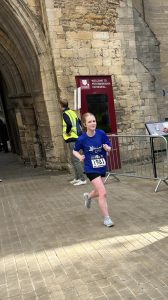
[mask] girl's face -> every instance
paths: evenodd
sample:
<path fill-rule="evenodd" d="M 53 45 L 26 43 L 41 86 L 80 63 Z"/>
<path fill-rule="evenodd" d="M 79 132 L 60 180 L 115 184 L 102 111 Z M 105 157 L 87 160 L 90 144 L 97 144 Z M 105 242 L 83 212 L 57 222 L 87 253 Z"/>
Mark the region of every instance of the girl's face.
<path fill-rule="evenodd" d="M 94 131 L 96 129 L 96 125 L 97 125 L 95 117 L 92 115 L 90 115 L 86 117 L 85 124 L 87 130 Z"/>

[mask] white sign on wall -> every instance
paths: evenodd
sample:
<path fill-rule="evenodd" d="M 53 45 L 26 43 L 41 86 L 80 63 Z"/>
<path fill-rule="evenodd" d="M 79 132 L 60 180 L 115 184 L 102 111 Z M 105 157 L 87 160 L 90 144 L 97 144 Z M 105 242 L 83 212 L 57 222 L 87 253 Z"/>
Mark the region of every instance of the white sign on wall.
<path fill-rule="evenodd" d="M 77 110 L 81 109 L 81 87 L 78 87 L 78 88 L 74 90 L 74 110 Z"/>

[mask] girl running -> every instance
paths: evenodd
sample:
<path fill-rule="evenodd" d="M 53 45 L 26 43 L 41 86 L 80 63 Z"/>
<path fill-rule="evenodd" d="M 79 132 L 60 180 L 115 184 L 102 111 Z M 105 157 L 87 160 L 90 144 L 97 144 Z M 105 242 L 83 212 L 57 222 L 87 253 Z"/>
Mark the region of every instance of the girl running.
<path fill-rule="evenodd" d="M 93 186 L 93 190 L 89 193 L 84 193 L 85 206 L 90 209 L 92 199 L 98 197 L 99 206 L 101 211 L 104 218 L 104 226 L 110 227 L 114 225 L 112 220 L 109 215 L 106 198 L 106 189 L 104 184 L 106 173 L 106 152 L 111 151 L 111 145 L 109 140 L 107 136 L 103 130 L 96 129 L 96 119 L 93 114 L 88 112 L 82 116 L 82 124 L 86 131 L 80 136 L 76 142 L 73 152 L 74 156 L 78 158 L 81 162 L 84 161 L 84 170 L 86 175 L 91 182 Z M 81 155 L 80 150 L 82 150 L 82 154 Z"/>

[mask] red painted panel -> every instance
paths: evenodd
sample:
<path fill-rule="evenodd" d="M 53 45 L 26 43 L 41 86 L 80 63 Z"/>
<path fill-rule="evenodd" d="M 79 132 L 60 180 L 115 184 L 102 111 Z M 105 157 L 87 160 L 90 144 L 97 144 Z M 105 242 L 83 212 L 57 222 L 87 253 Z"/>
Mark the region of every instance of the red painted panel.
<path fill-rule="evenodd" d="M 112 133 L 116 134 L 117 132 L 116 119 L 115 113 L 114 100 L 112 88 L 112 83 L 111 76 L 76 76 L 76 79 L 77 87 L 81 87 L 81 114 L 82 114 L 88 111 L 87 98 L 88 95 L 95 95 L 93 94 L 102 95 L 106 95 L 108 100 L 108 114 L 110 123 L 110 127 L 111 131 L 107 133 Z M 99 105 L 99 103 L 96 104 Z"/>

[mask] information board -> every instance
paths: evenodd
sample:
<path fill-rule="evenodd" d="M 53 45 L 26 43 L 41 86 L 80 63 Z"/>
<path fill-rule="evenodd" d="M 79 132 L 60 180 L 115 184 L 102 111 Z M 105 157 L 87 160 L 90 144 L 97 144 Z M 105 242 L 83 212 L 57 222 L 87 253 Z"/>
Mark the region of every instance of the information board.
<path fill-rule="evenodd" d="M 164 121 L 165 122 L 156 122 L 152 123 L 152 122 L 145 123 L 145 125 L 147 129 L 149 134 L 155 136 L 161 135 L 166 136 L 168 136 L 168 133 L 166 133 L 164 132 L 164 128 L 168 128 L 168 122 Z"/>

